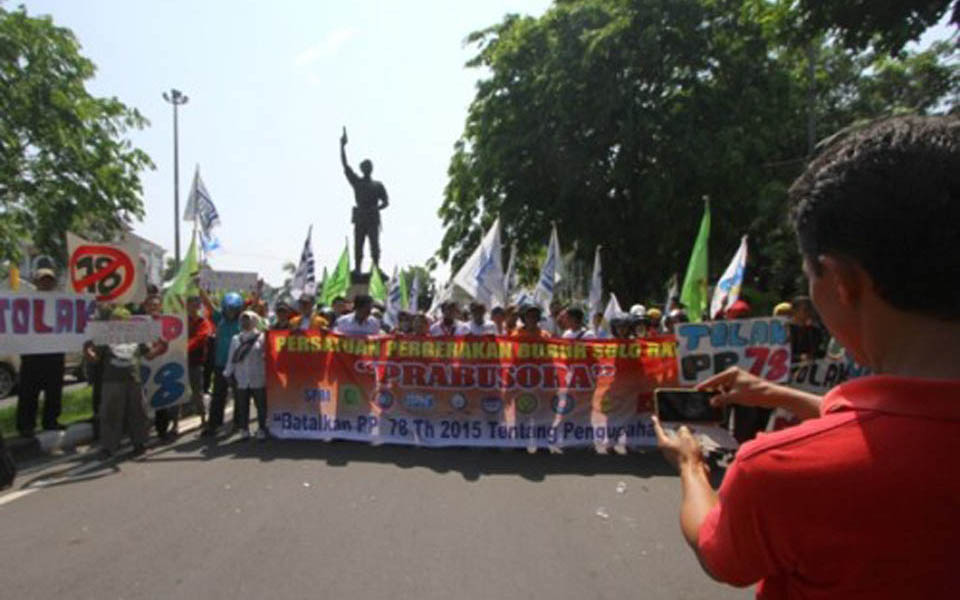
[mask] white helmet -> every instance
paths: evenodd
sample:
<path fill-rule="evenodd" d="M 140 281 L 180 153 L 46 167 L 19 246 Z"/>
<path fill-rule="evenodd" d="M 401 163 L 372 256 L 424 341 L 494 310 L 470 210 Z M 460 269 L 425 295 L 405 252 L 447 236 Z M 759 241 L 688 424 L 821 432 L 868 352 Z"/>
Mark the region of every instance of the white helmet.
<path fill-rule="evenodd" d="M 639 304 L 634 304 L 630 309 L 629 313 L 631 317 L 638 318 L 645 318 L 646 314 L 646 309 L 643 305 Z"/>

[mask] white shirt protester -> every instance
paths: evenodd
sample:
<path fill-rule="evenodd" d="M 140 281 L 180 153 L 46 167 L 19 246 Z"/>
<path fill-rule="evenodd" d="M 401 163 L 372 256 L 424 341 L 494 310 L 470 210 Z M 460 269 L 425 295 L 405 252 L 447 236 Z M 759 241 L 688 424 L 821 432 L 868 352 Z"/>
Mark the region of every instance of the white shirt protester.
<path fill-rule="evenodd" d="M 497 335 L 497 329 L 495 324 L 491 321 L 486 321 L 480 324 L 478 324 L 472 319 L 467 322 L 468 330 L 468 335 L 480 336 L 485 335 Z"/>
<path fill-rule="evenodd" d="M 381 333 L 381 323 L 377 318 L 368 315 L 363 321 L 358 321 L 355 312 L 351 312 L 341 316 L 336 320 L 334 329 L 336 333 L 353 336 L 354 335 L 375 335 Z"/>
<path fill-rule="evenodd" d="M 569 329 L 564 332 L 562 336 L 563 339 L 584 339 L 586 340 L 597 339 L 597 336 L 594 331 L 585 328 L 581 328 L 576 330 L 572 329 Z"/>
<path fill-rule="evenodd" d="M 230 343 L 227 364 L 223 372 L 225 377 L 235 376 L 238 389 L 256 389 L 265 387 L 265 337 L 264 333 L 256 331 L 241 332 L 233 336 Z"/>
<path fill-rule="evenodd" d="M 445 324 L 443 320 L 439 320 L 430 327 L 429 332 L 430 335 L 435 337 L 446 336 L 464 336 L 470 334 L 470 328 L 466 323 L 458 321 L 453 321 L 452 325 L 448 326 Z"/>

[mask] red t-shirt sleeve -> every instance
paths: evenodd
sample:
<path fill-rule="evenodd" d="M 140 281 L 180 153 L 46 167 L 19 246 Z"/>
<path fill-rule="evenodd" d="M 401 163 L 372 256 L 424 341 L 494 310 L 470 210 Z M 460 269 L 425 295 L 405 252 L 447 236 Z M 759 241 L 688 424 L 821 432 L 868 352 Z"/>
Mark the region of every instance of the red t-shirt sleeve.
<path fill-rule="evenodd" d="M 773 546 L 774 535 L 764 513 L 770 502 L 764 499 L 763 484 L 752 471 L 735 460 L 726 475 L 719 491 L 720 500 L 701 525 L 698 535 L 698 554 L 712 575 L 716 578 L 732 585 L 745 586 L 778 572 Z"/>

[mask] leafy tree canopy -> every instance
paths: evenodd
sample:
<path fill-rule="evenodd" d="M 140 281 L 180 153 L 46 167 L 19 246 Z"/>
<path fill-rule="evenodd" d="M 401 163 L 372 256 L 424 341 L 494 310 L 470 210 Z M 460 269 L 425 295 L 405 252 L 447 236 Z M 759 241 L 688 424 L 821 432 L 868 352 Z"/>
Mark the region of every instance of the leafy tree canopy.
<path fill-rule="evenodd" d="M 505 247 L 515 241 L 523 257 L 541 252 L 554 220 L 566 250 L 577 240 L 576 260 L 590 266 L 595 245 L 602 244 L 606 284 L 622 299 L 662 301 L 664 281 L 685 268 L 706 195 L 711 198 L 712 220 L 710 278 L 718 277 L 745 232 L 751 237 L 750 285 L 785 295 L 797 290 L 799 266 L 792 235 L 785 223 L 785 191 L 807 161 L 807 119 L 812 116 L 818 140 L 855 121 L 901 110 L 924 112 L 949 110 L 957 101 L 957 65 L 950 42 L 919 54 L 875 55 L 873 50 L 853 52 L 822 37 L 801 44 L 783 31 L 784 23 L 750 0 L 560 0 L 539 19 L 512 15 L 467 39 L 479 49 L 469 66 L 486 68 L 449 165 L 449 179 L 439 214 L 446 230 L 437 256 L 459 268 L 498 214 L 504 227 Z M 810 80 L 810 43 L 814 43 L 815 74 Z"/>
<path fill-rule="evenodd" d="M 98 98 L 89 94 L 84 83 L 95 75 L 95 64 L 80 54 L 80 45 L 70 30 L 55 26 L 49 17 L 30 17 L 23 7 L 9 11 L 0 6 L 0 257 L 18 261 L 24 241 L 31 241 L 40 252 L 63 258 L 64 233 L 69 229 L 94 238 L 108 239 L 120 231 L 124 223 L 143 216 L 139 171 L 153 166 L 147 154 L 135 148 L 123 136 L 128 130 L 148 125 L 144 117 L 115 98 Z"/>

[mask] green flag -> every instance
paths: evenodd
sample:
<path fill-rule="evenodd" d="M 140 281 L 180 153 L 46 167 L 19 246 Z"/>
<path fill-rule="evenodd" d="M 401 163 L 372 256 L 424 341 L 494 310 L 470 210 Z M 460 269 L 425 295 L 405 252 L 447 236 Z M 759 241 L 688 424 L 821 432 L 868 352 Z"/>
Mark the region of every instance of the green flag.
<path fill-rule="evenodd" d="M 686 314 L 691 322 L 701 321 L 709 303 L 707 291 L 708 265 L 708 245 L 710 225 L 710 215 L 709 200 L 706 200 L 702 219 L 697 237 L 693 248 L 681 291 L 681 302 L 686 306 Z"/>
<path fill-rule="evenodd" d="M 186 297 L 200 293 L 194 281 L 199 272 L 199 264 L 196 240 L 196 234 L 194 234 L 189 248 L 180 265 L 179 269 L 170 285 L 165 292 L 163 300 L 163 311 L 168 314 L 182 312 L 186 305 Z"/>
<path fill-rule="evenodd" d="M 334 298 L 338 296 L 342 296 L 346 297 L 349 291 L 351 280 L 350 276 L 349 257 L 348 247 L 345 247 L 332 274 L 324 279 L 321 302 L 325 305 L 329 306 Z"/>
<path fill-rule="evenodd" d="M 369 294 L 374 300 L 384 304 L 386 303 L 387 295 L 387 289 L 380 275 L 380 271 L 375 263 L 371 270 L 371 274 L 369 284 Z"/>
<path fill-rule="evenodd" d="M 399 282 L 399 286 L 401 294 L 401 308 L 405 309 L 409 309 L 409 292 L 407 282 L 404 273 L 402 269 L 399 269 L 397 275 Z"/>

